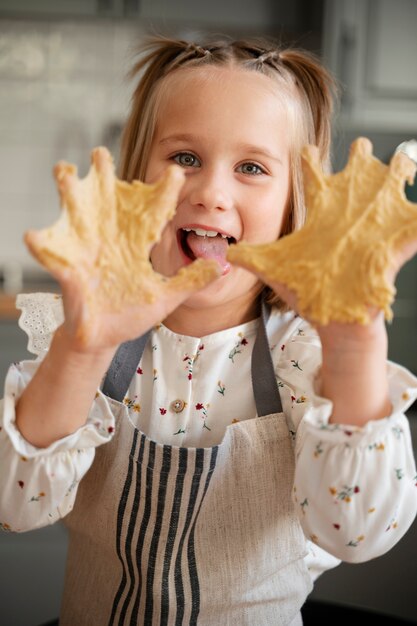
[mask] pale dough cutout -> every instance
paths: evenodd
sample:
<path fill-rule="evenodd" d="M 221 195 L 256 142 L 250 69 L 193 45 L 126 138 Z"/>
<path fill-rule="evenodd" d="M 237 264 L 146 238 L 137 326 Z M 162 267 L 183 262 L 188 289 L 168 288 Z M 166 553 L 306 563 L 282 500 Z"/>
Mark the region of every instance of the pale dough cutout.
<path fill-rule="evenodd" d="M 307 221 L 301 229 L 270 244 L 252 245 L 242 242 L 228 249 L 228 260 L 260 274 L 265 283 L 283 283 L 296 294 L 298 309 L 301 315 L 314 322 L 325 325 L 331 321 L 369 323 L 369 306 L 382 309 L 387 320 L 392 318 L 391 306 L 395 295 L 395 288 L 387 277 L 387 270 L 391 267 L 394 253 L 405 243 L 417 238 L 417 204 L 408 201 L 404 192 L 405 181 L 413 182 L 416 166 L 404 153 L 396 153 L 388 167 L 372 155 L 372 144 L 367 138 L 359 138 L 351 146 L 349 160 L 344 170 L 333 175 L 324 174 L 320 165 L 318 150 L 314 145 L 303 148 L 302 158 Z"/>
<path fill-rule="evenodd" d="M 84 295 L 86 306 L 85 316 L 92 324 L 97 310 L 108 312 L 117 311 L 126 306 L 144 303 L 149 305 L 165 290 L 171 289 L 177 291 L 202 288 L 211 279 L 218 276 L 217 262 L 198 260 L 182 269 L 172 278 L 165 277 L 153 271 L 149 258 L 151 248 L 159 239 L 163 228 L 175 213 L 179 191 L 184 181 L 184 173 L 178 165 L 169 166 L 160 180 L 153 185 L 134 180 L 131 184 L 116 178 L 112 158 L 107 149 L 102 147 L 92 150 L 90 171 L 84 179 L 78 178 L 76 166 L 63 162 L 57 163 L 54 173 L 61 199 L 62 212 L 56 223 L 50 227 L 39 231 L 30 231 L 25 234 L 25 241 L 30 251 L 40 263 L 59 279 L 68 271 L 76 275 Z"/>

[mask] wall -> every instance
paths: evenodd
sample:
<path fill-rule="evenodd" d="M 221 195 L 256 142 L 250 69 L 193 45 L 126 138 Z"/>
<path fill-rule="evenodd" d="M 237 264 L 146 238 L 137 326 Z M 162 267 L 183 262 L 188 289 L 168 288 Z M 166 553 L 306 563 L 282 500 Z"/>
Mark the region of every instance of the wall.
<path fill-rule="evenodd" d="M 40 228 L 50 224 L 58 217 L 59 203 L 51 168 L 61 158 L 77 164 L 81 175 L 85 175 L 88 170 L 90 150 L 95 146 L 105 144 L 116 154 L 121 121 L 125 116 L 130 95 L 130 87 L 125 78 L 133 45 L 143 34 L 139 22 L 105 21 L 14 21 L 0 20 L 0 271 L 3 265 L 18 264 L 33 271 L 37 267 L 22 243 L 22 233 L 29 228 Z"/>

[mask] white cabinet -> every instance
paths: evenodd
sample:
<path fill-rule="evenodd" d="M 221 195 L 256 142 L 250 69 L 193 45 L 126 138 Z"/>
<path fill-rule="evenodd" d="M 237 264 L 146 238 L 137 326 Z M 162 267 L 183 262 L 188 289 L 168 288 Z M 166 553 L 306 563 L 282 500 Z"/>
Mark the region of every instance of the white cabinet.
<path fill-rule="evenodd" d="M 36 17 L 59 18 L 108 17 L 136 19 L 153 27 L 165 29 L 178 26 L 183 30 L 216 27 L 220 32 L 243 29 L 249 32 L 256 30 L 271 33 L 279 24 L 279 29 L 290 32 L 296 32 L 301 19 L 305 22 L 306 18 L 299 3 L 291 0 L 212 0 L 204 2 L 197 0 L 0 0 L 0 17 Z"/>
<path fill-rule="evenodd" d="M 141 19 L 150 20 L 181 23 L 185 26 L 190 25 L 205 26 L 216 25 L 223 27 L 262 27 L 269 28 L 273 19 L 273 8 L 270 0 L 235 0 L 226 2 L 222 0 L 212 0 L 208 2 L 196 2 L 196 0 L 141 0 L 140 13 Z M 279 15 L 287 22 L 294 20 L 296 16 L 296 4 L 282 0 L 277 2 Z"/>
<path fill-rule="evenodd" d="M 139 0 L 0 0 L 0 14 L 10 17 L 20 16 L 29 17 L 86 17 L 122 15 L 124 10 L 128 8 L 133 3 L 136 7 Z"/>
<path fill-rule="evenodd" d="M 324 57 L 330 69 L 334 72 L 341 83 L 343 91 L 341 115 L 341 122 L 345 127 L 389 131 L 398 130 L 413 131 L 417 134 L 417 0 L 339 0 L 326 0 L 323 51 Z"/>

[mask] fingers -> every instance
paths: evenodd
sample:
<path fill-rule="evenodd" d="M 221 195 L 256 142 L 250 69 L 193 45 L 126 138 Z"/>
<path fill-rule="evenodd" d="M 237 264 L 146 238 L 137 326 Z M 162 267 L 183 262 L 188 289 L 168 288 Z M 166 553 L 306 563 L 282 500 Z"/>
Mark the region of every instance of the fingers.
<path fill-rule="evenodd" d="M 71 220 L 75 225 L 81 236 L 87 236 L 89 219 L 93 211 L 97 211 L 104 206 L 113 210 L 115 181 L 114 166 L 112 158 L 108 150 L 102 146 L 91 151 L 91 166 L 87 176 L 83 179 L 78 178 L 76 167 L 64 161 L 58 162 L 53 171 L 61 201 L 61 206 L 68 211 Z M 96 202 L 101 195 L 105 202 Z M 93 198 L 95 202 L 91 202 Z"/>
<path fill-rule="evenodd" d="M 185 172 L 177 165 L 170 165 L 166 170 L 163 178 L 155 184 L 158 195 L 161 199 L 163 204 L 167 202 L 174 194 L 177 197 L 185 179 Z"/>
<path fill-rule="evenodd" d="M 91 151 L 91 168 L 88 177 L 97 176 L 100 188 L 107 201 L 113 197 L 115 186 L 115 172 L 114 163 L 111 155 L 107 148 L 103 147 L 97 147 Z"/>
<path fill-rule="evenodd" d="M 318 147 L 313 145 L 307 145 L 303 147 L 301 154 L 301 161 L 303 174 L 304 184 L 307 192 L 311 188 L 316 190 L 324 186 L 324 181 L 322 167 L 320 160 L 320 155 Z"/>
<path fill-rule="evenodd" d="M 114 166 L 113 159 L 110 153 L 106 147 L 100 146 L 93 149 L 91 153 L 91 163 L 94 168 L 105 176 L 112 175 L 114 171 Z"/>
<path fill-rule="evenodd" d="M 64 161 L 59 161 L 53 169 L 53 172 L 57 187 L 60 197 L 61 202 L 61 206 L 65 205 L 67 196 L 73 187 L 75 182 L 77 179 L 77 167 Z"/>
<path fill-rule="evenodd" d="M 359 137 L 351 143 L 350 150 L 349 149 L 350 158 L 358 156 L 362 158 L 372 155 L 373 147 L 371 141 L 367 138 L 363 137 Z"/>
<path fill-rule="evenodd" d="M 206 286 L 222 275 L 222 267 L 214 260 L 210 260 L 198 259 L 187 266 L 182 268 L 178 273 L 167 281 L 167 286 L 171 294 L 176 292 L 183 300 L 190 295 Z"/>
<path fill-rule="evenodd" d="M 82 202 L 80 199 L 80 180 L 77 175 L 77 168 L 73 165 L 61 160 L 54 168 L 54 174 L 58 191 L 60 196 L 60 203 L 64 213 L 67 210 L 71 220 L 78 224 L 82 231 L 85 229 L 84 222 L 80 210 L 80 205 Z"/>
<path fill-rule="evenodd" d="M 397 152 L 392 158 L 390 162 L 389 168 L 392 174 L 395 176 L 396 180 L 399 180 L 402 188 L 405 179 L 408 181 L 411 186 L 413 184 L 417 168 L 417 164 L 409 157 L 405 153 L 401 152 Z"/>
<path fill-rule="evenodd" d="M 148 186 L 150 192 L 148 205 L 146 208 L 146 213 L 152 216 L 152 225 L 153 235 L 152 239 L 149 243 L 151 245 L 158 241 L 162 231 L 169 220 L 171 220 L 175 213 L 181 188 L 185 179 L 185 173 L 178 165 L 171 165 L 166 170 L 162 178 L 154 184 Z"/>
<path fill-rule="evenodd" d="M 77 175 L 77 167 L 64 161 L 60 161 L 54 168 L 53 171 L 60 198 L 60 205 L 64 212 L 67 210 L 73 220 L 80 221 L 79 215 L 80 195 L 80 180 Z"/>
<path fill-rule="evenodd" d="M 415 239 L 404 244 L 399 251 L 394 253 L 392 256 L 392 263 L 388 268 L 385 275 L 390 284 L 394 284 L 396 280 L 397 276 L 399 272 L 405 264 L 411 260 L 417 253 L 417 240 Z"/>
<path fill-rule="evenodd" d="M 54 276 L 61 266 L 62 262 L 60 263 L 58 258 L 48 252 L 45 248 L 45 230 L 36 231 L 34 230 L 29 230 L 24 235 L 24 242 L 32 256 L 40 263 Z"/>
<path fill-rule="evenodd" d="M 241 242 L 236 245 L 230 245 L 227 252 L 227 260 L 234 264 L 250 271 L 262 279 L 267 272 L 273 279 L 274 268 L 279 265 L 275 252 L 279 245 L 278 241 L 266 244 L 248 244 Z"/>
<path fill-rule="evenodd" d="M 34 257 L 38 259 L 38 251 L 40 246 L 39 239 L 39 231 L 29 230 L 24 233 L 24 242 L 29 251 Z"/>

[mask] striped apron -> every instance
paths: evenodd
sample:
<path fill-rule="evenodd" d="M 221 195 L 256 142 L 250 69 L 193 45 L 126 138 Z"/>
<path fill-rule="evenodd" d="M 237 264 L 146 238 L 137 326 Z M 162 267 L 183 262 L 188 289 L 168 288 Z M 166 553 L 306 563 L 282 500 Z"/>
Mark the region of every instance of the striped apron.
<path fill-rule="evenodd" d="M 264 307 L 252 358 L 252 378 L 258 417 L 229 425 L 221 443 L 211 448 L 187 448 L 161 444 L 151 440 L 132 424 L 122 403 L 113 440 L 97 449 L 93 465 L 80 484 L 73 511 L 65 518 L 69 533 L 69 548 L 60 626 L 168 625 L 173 626 L 269 626 L 302 624 L 300 609 L 313 585 L 304 561 L 306 550 L 305 540 L 291 500 L 294 470 L 293 429 L 283 415 L 266 334 L 267 311 Z M 114 359 L 102 390 L 115 399 L 122 399 L 145 344 L 146 337 L 122 345 Z"/>

